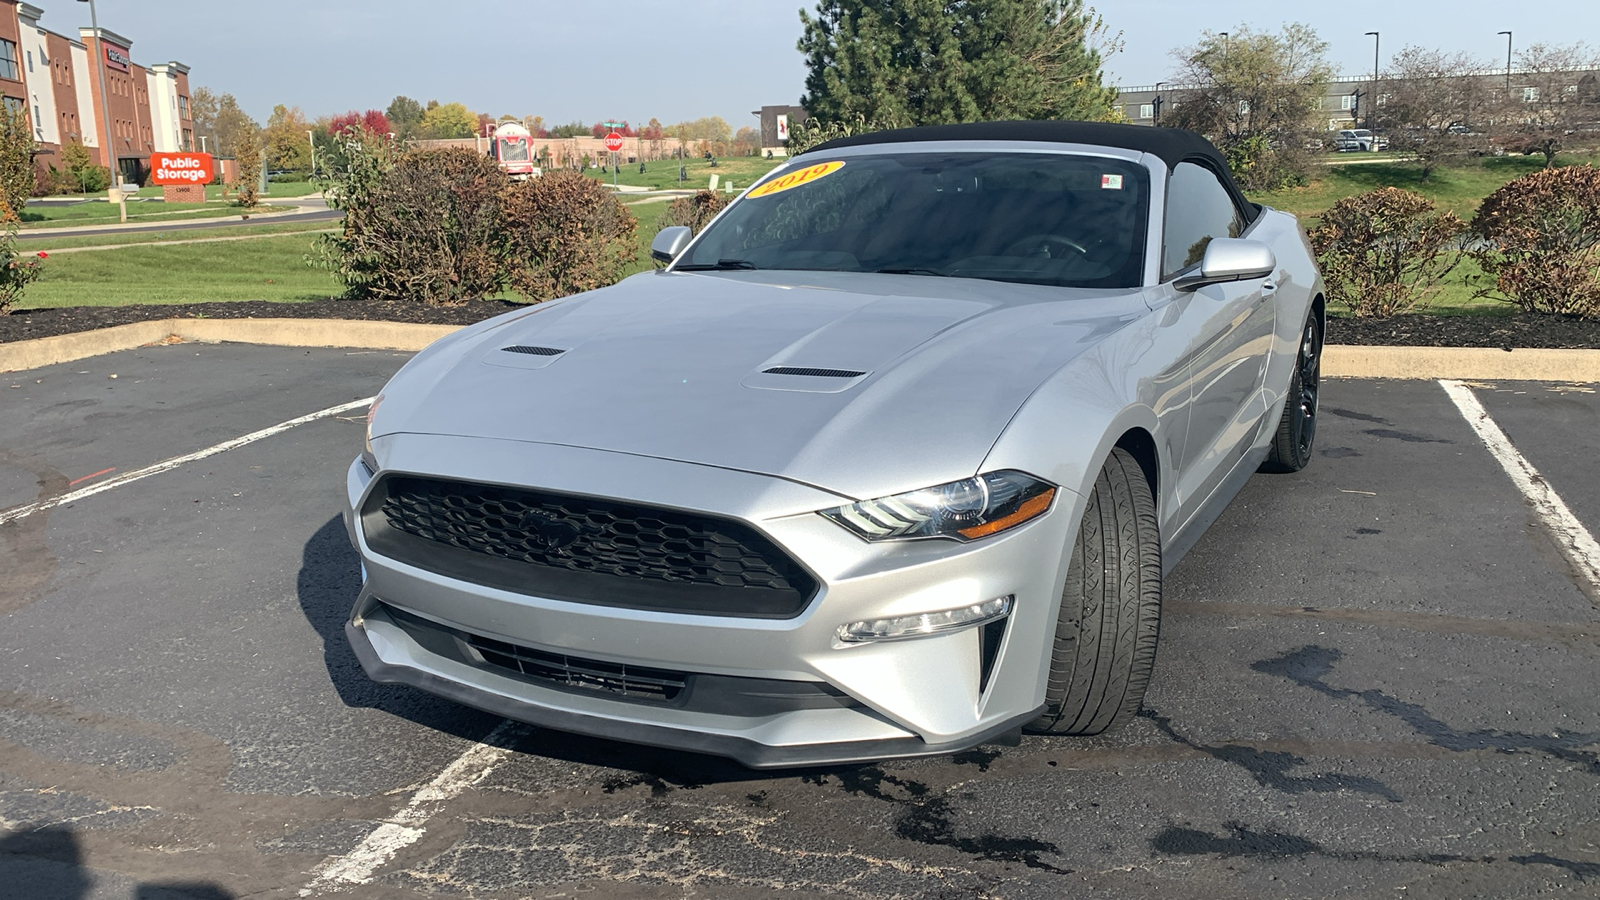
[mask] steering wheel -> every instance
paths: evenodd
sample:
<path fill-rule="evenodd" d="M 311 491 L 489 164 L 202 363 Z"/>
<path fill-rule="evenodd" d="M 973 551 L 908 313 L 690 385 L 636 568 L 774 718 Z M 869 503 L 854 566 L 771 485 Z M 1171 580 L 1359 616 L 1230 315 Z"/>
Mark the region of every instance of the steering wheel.
<path fill-rule="evenodd" d="M 1088 250 L 1079 242 L 1063 235 L 1055 234 L 1039 234 L 1025 237 L 1012 243 L 1005 248 L 1002 255 L 1058 259 L 1069 258 L 1069 253 L 1074 253 L 1081 257 L 1088 256 Z"/>

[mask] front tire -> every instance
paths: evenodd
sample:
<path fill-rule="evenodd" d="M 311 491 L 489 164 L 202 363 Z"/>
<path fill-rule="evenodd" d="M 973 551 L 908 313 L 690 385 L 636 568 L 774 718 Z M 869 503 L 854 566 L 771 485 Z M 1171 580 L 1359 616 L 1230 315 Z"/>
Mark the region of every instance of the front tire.
<path fill-rule="evenodd" d="M 1073 546 L 1055 635 L 1044 713 L 1028 725 L 1031 732 L 1092 736 L 1124 724 L 1138 712 L 1153 669 L 1159 633 L 1162 573 L 1159 527 L 1152 490 L 1141 466 L 1128 452 L 1116 448 L 1097 477 Z"/>
<path fill-rule="evenodd" d="M 1260 467 L 1261 472 L 1290 473 L 1299 471 L 1309 464 L 1316 431 L 1320 382 L 1320 364 L 1323 345 L 1323 326 L 1314 309 L 1308 316 L 1301 333 L 1302 338 L 1285 400 L 1284 408 L 1268 459 Z"/>

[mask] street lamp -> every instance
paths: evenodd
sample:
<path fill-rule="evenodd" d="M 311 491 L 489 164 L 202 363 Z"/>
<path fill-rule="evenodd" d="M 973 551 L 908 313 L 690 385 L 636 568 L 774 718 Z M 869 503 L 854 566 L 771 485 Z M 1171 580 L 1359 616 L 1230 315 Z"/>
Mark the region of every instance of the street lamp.
<path fill-rule="evenodd" d="M 105 122 L 106 142 L 106 150 L 113 189 L 117 191 L 119 198 L 120 220 L 126 223 L 126 210 L 125 199 L 122 195 L 118 163 L 114 147 L 114 139 L 111 128 L 111 117 L 105 81 L 105 57 L 106 53 L 102 34 L 98 26 L 96 5 L 93 0 L 79 0 L 79 2 L 88 2 L 91 8 L 91 22 L 95 38 L 98 57 L 96 70 Z"/>
<path fill-rule="evenodd" d="M 1378 94 L 1380 33 L 1378 31 L 1364 33 L 1374 38 L 1374 62 L 1372 88 L 1369 92 L 1367 123 L 1368 130 L 1374 130 L 1374 117 Z"/>
<path fill-rule="evenodd" d="M 1159 121 L 1162 103 L 1162 99 L 1160 91 L 1165 82 L 1158 82 L 1155 86 L 1155 96 L 1153 100 L 1153 125 L 1159 128 Z"/>
<path fill-rule="evenodd" d="M 1507 37 L 1507 60 L 1505 82 L 1505 87 L 1506 93 L 1509 99 L 1511 88 L 1512 50 L 1512 31 L 1509 30 L 1496 33 Z"/>
<path fill-rule="evenodd" d="M 313 130 L 307 130 L 308 140 L 310 144 L 311 160 L 311 174 L 315 178 L 315 142 Z"/>

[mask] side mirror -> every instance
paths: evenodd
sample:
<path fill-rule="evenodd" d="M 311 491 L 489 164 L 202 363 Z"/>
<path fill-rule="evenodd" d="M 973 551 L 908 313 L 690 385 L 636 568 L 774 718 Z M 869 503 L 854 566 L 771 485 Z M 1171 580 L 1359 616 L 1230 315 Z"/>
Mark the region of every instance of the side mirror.
<path fill-rule="evenodd" d="M 653 259 L 665 263 L 671 263 L 689 244 L 693 236 L 692 230 L 686 226 L 671 226 L 661 230 L 652 241 L 650 252 Z"/>
<path fill-rule="evenodd" d="M 1207 285 L 1268 277 L 1277 268 L 1275 256 L 1265 243 L 1244 239 L 1218 239 L 1211 240 L 1207 246 L 1198 271 L 1182 276 L 1173 283 L 1178 291 L 1191 292 Z"/>

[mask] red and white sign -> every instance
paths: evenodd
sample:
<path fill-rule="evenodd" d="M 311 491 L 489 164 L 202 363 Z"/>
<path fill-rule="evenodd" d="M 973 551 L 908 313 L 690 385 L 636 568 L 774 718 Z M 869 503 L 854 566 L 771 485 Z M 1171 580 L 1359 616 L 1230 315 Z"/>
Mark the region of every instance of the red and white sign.
<path fill-rule="evenodd" d="M 604 145 L 607 150 L 611 152 L 620 152 L 624 145 L 624 140 L 622 135 L 614 131 L 607 134 L 604 139 Z"/>
<path fill-rule="evenodd" d="M 158 185 L 205 185 L 214 180 L 214 164 L 211 154 L 189 152 L 179 153 L 157 152 L 150 155 L 151 183 Z"/>
<path fill-rule="evenodd" d="M 130 71 L 131 60 L 128 54 L 130 50 L 104 42 L 104 53 L 107 65 L 114 69 L 124 72 Z"/>

